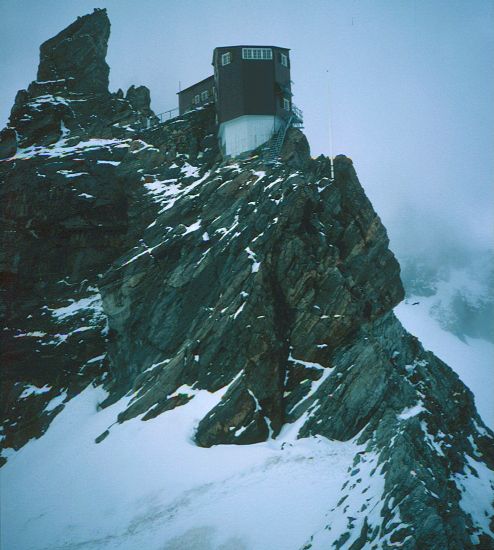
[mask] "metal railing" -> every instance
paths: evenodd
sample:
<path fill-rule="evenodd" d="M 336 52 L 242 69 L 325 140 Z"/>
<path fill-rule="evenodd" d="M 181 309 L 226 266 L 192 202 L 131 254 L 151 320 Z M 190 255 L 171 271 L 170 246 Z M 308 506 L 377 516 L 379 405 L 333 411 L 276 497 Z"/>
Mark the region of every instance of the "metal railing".
<path fill-rule="evenodd" d="M 287 132 L 293 121 L 293 115 L 291 112 L 289 117 L 286 121 L 282 121 L 281 125 L 278 129 L 273 135 L 271 139 L 267 148 L 265 157 L 267 163 L 274 163 L 278 158 L 280 154 L 284 141 Z"/>
<path fill-rule="evenodd" d="M 171 109 L 155 115 L 160 119 L 160 123 L 162 123 L 176 117 L 178 115 L 179 110 L 178 106 L 177 108 Z M 174 114 L 175 113 L 176 113 L 178 114 Z"/>
<path fill-rule="evenodd" d="M 178 107 L 157 114 L 151 117 L 142 117 L 138 120 L 136 125 L 136 129 L 140 131 L 147 130 L 155 130 L 159 125 L 164 123 L 178 116 L 179 109 Z"/>
<path fill-rule="evenodd" d="M 302 125 L 303 123 L 303 114 L 302 110 L 292 103 L 291 107 L 291 111 L 293 116 L 292 123 L 298 125 Z"/>
<path fill-rule="evenodd" d="M 288 118 L 284 120 L 278 130 L 274 132 L 265 153 L 265 156 L 267 163 L 274 163 L 278 159 L 285 140 L 286 135 L 290 127 L 295 127 L 300 128 L 303 124 L 303 112 L 292 103 Z"/>

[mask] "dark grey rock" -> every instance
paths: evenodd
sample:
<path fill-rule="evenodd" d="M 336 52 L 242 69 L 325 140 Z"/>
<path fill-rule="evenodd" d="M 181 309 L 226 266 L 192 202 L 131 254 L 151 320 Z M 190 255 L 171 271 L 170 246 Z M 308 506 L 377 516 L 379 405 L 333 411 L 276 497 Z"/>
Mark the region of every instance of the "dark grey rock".
<path fill-rule="evenodd" d="M 63 81 L 69 90 L 87 93 L 108 93 L 109 68 L 105 60 L 110 30 L 110 22 L 104 9 L 95 9 L 93 13 L 80 17 L 73 23 L 54 37 L 43 43 L 40 48 L 40 62 L 37 76 L 37 80 L 42 82 L 51 81 Z"/>
<path fill-rule="evenodd" d="M 17 148 L 17 138 L 15 130 L 11 128 L 6 128 L 0 131 L 0 159 L 5 159 L 11 157 L 16 154 Z"/>
<path fill-rule="evenodd" d="M 150 92 L 148 88 L 144 86 L 140 86 L 136 87 L 133 85 L 127 90 L 126 98 L 134 108 L 137 111 L 139 111 L 145 114 L 152 114 L 150 106 L 151 101 Z"/>
<path fill-rule="evenodd" d="M 311 158 L 310 153 L 310 147 L 306 137 L 299 129 L 294 128 L 290 128 L 287 133 L 281 152 L 281 161 L 285 164 L 293 167 L 302 169 L 306 168 Z"/>
<path fill-rule="evenodd" d="M 131 87 L 125 99 L 121 90 L 111 95 L 108 90 L 109 68 L 105 60 L 110 30 L 110 24 L 105 10 L 96 9 L 93 13 L 79 18 L 56 36 L 44 43 L 40 49 L 40 62 L 38 70 L 38 79 L 30 84 L 27 90 L 18 91 L 9 121 L 10 127 L 16 131 L 19 146 L 23 148 L 35 145 L 50 145 L 62 140 L 68 140 L 73 134 L 79 141 L 95 138 L 136 138 L 141 130 L 156 124 L 158 120 L 150 108 L 150 91 L 143 86 Z"/>

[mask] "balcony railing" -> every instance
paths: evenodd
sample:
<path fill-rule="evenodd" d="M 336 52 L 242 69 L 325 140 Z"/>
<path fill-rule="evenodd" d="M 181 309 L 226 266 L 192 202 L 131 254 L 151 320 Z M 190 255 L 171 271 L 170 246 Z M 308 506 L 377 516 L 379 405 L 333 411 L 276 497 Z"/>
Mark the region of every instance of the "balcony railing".
<path fill-rule="evenodd" d="M 179 109 L 178 108 L 171 109 L 156 115 L 159 119 L 161 123 L 166 122 L 166 121 L 176 117 L 178 114 Z"/>
<path fill-rule="evenodd" d="M 291 107 L 292 119 L 292 123 L 296 125 L 302 125 L 303 123 L 303 114 L 302 110 L 297 107 L 292 103 Z"/>

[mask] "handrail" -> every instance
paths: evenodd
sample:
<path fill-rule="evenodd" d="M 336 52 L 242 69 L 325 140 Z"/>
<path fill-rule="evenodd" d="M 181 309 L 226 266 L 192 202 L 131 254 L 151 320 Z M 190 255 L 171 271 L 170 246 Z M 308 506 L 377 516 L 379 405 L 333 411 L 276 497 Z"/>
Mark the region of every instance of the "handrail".
<path fill-rule="evenodd" d="M 173 118 L 172 113 L 179 111 L 178 107 L 163 112 L 155 115 L 160 119 L 160 123 L 162 123 Z"/>
<path fill-rule="evenodd" d="M 291 107 L 291 111 L 293 114 L 295 119 L 297 119 L 297 122 L 303 123 L 303 114 L 302 110 L 292 103 Z"/>
<path fill-rule="evenodd" d="M 267 152 L 267 163 L 273 163 L 279 155 L 283 145 L 286 134 L 292 123 L 292 120 L 294 116 L 291 112 L 287 120 L 283 121 L 277 132 L 272 136 Z"/>
<path fill-rule="evenodd" d="M 286 134 L 291 125 L 293 117 L 293 115 L 290 115 L 290 116 L 281 129 L 280 143 L 278 153 L 277 151 L 278 155 L 283 145 Z"/>

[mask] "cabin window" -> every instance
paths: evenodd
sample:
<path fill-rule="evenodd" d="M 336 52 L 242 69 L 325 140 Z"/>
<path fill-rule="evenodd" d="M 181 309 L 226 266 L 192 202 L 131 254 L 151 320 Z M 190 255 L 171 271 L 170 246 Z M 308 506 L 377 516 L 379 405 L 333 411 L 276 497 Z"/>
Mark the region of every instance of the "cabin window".
<path fill-rule="evenodd" d="M 250 60 L 272 60 L 272 49 L 268 48 L 242 48 L 242 58 Z"/>
<path fill-rule="evenodd" d="M 283 106 L 283 110 L 284 109 L 288 111 L 290 110 L 290 102 L 287 98 L 283 98 L 282 102 Z"/>
<path fill-rule="evenodd" d="M 221 55 L 221 62 L 222 66 L 224 66 L 231 63 L 232 59 L 232 55 L 231 52 L 227 52 Z"/>
<path fill-rule="evenodd" d="M 201 93 L 201 100 L 204 101 L 208 100 L 209 94 L 207 90 L 206 90 L 202 92 Z"/>
<path fill-rule="evenodd" d="M 282 53 L 281 52 L 280 57 L 281 65 L 288 67 L 288 56 Z"/>
<path fill-rule="evenodd" d="M 195 95 L 193 101 L 194 104 L 199 104 L 200 102 L 200 97 L 199 95 Z"/>

